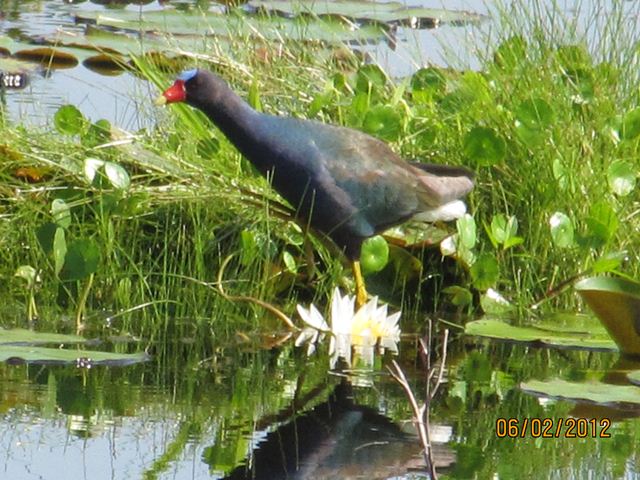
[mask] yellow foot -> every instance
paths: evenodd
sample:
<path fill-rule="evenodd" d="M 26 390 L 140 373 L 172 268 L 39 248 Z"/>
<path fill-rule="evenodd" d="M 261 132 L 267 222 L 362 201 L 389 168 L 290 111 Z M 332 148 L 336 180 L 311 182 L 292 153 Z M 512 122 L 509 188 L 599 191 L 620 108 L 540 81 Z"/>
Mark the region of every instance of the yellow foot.
<path fill-rule="evenodd" d="M 367 297 L 368 297 L 363 276 L 362 275 L 359 261 L 353 261 L 352 265 L 354 276 L 356 291 L 356 310 L 362 307 L 367 301 Z"/>

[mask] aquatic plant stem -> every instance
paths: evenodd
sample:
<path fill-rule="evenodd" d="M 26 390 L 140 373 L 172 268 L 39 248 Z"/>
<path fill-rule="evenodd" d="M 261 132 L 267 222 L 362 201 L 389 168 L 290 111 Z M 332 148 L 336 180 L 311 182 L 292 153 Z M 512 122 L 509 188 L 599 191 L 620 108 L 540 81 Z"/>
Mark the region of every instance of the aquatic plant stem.
<path fill-rule="evenodd" d="M 418 431 L 419 437 L 423 447 L 423 453 L 425 462 L 431 479 L 438 479 L 433 456 L 433 450 L 430 438 L 430 427 L 429 420 L 431 403 L 437 392 L 439 387 L 443 380 L 444 372 L 444 367 L 446 363 L 448 336 L 448 331 L 446 328 L 443 335 L 443 342 L 440 365 L 437 369 L 431 367 L 429 351 L 429 347 L 423 339 L 420 339 L 420 344 L 427 363 L 427 383 L 424 403 L 419 406 L 414 394 L 399 364 L 393 359 L 392 364 L 393 368 L 387 367 L 393 378 L 398 382 L 405 392 L 414 413 L 414 422 Z M 428 337 L 430 342 L 432 341 L 431 328 L 431 322 L 429 322 L 429 333 Z"/>
<path fill-rule="evenodd" d="M 83 320 L 87 299 L 93 283 L 94 275 L 93 273 L 89 275 L 88 280 L 84 287 L 76 309 L 76 329 L 79 334 L 83 328 L 82 320 Z"/>
<path fill-rule="evenodd" d="M 289 328 L 298 331 L 300 329 L 294 325 L 292 321 L 289 317 L 276 307 L 268 303 L 256 298 L 242 295 L 238 296 L 230 295 L 225 292 L 222 286 L 223 276 L 226 267 L 235 254 L 232 254 L 225 258 L 220 267 L 217 278 L 217 289 L 221 296 L 230 301 L 235 302 L 246 302 L 253 303 L 267 310 L 283 321 Z"/>

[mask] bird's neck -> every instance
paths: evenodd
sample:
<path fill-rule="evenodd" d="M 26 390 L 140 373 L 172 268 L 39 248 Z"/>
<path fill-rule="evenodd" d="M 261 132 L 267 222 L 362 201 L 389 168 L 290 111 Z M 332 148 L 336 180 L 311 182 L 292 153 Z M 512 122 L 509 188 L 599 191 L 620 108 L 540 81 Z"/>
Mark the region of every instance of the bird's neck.
<path fill-rule="evenodd" d="M 263 156 L 259 154 L 262 148 L 258 141 L 261 137 L 259 129 L 261 114 L 256 111 L 246 102 L 227 86 L 225 91 L 220 91 L 218 96 L 212 99 L 206 99 L 199 103 L 193 105 L 204 112 L 207 116 L 235 146 L 244 155 L 261 170 L 265 167 L 259 163 Z"/>

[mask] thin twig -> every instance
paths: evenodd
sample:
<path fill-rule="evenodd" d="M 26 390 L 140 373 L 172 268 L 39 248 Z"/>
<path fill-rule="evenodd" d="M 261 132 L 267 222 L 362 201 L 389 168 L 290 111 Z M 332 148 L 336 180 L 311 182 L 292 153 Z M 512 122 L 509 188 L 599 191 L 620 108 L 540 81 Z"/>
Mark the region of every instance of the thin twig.
<path fill-rule="evenodd" d="M 255 304 L 270 312 L 280 319 L 290 328 L 297 331 L 301 329 L 295 326 L 290 318 L 275 306 L 256 298 L 248 296 L 242 296 L 230 295 L 225 292 L 222 285 L 224 281 L 222 281 L 224 270 L 234 255 L 232 254 L 225 258 L 218 273 L 217 280 L 217 289 L 221 296 L 230 301 L 243 302 L 247 302 Z"/>
<path fill-rule="evenodd" d="M 435 396 L 441 383 L 443 383 L 444 371 L 446 363 L 448 338 L 448 329 L 444 330 L 441 358 L 438 366 L 432 368 L 430 354 L 429 355 L 430 345 L 433 341 L 431 320 L 428 321 L 428 331 L 429 345 L 424 339 L 420 339 L 420 346 L 425 357 L 426 368 L 426 384 L 425 399 L 423 404 L 419 406 L 414 394 L 399 364 L 393 359 L 392 364 L 393 368 L 387 367 L 391 375 L 403 389 L 408 399 L 414 415 L 414 422 L 416 426 L 423 449 L 423 454 L 426 466 L 432 479 L 437 480 L 437 474 L 433 457 L 433 450 L 430 437 L 430 423 L 429 423 L 431 403 Z"/>

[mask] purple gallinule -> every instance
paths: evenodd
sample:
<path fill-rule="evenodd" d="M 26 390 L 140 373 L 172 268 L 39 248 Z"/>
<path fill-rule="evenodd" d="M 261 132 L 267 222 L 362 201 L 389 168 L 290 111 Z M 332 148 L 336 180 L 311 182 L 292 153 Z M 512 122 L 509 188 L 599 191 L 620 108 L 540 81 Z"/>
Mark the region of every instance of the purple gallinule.
<path fill-rule="evenodd" d="M 367 298 L 359 262 L 361 247 L 364 240 L 410 219 L 426 221 L 451 220 L 461 216 L 466 210 L 461 198 L 473 188 L 473 173 L 461 167 L 405 162 L 382 141 L 356 130 L 325 124 L 315 121 L 259 113 L 233 92 L 226 82 L 207 70 L 195 69 L 183 72 L 171 86 L 157 100 L 158 104 L 184 102 L 204 112 L 244 156 L 264 175 L 270 179 L 275 190 L 284 197 L 311 226 L 330 237 L 344 252 L 352 263 L 356 285 L 356 302 L 363 306 Z"/>

